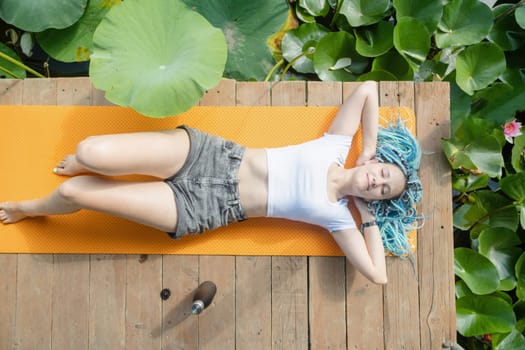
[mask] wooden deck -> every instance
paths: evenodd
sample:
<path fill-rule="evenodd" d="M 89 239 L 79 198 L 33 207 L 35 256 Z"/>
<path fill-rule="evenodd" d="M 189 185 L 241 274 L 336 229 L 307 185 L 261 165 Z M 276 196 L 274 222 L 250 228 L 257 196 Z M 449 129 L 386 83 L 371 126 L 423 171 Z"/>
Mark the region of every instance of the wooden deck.
<path fill-rule="evenodd" d="M 449 89 L 447 83 L 382 82 L 380 86 L 381 105 L 399 105 L 411 107 L 416 112 L 418 136 L 424 151 L 420 173 L 425 191 L 421 212 L 429 217 L 418 233 L 418 246 L 414 268 L 409 261 L 396 258 L 387 258 L 389 282 L 385 287 L 370 284 L 342 257 L 165 256 L 79 255 L 0 254 L 0 350 L 29 349 L 72 349 L 76 350 L 155 349 L 285 349 L 441 349 L 442 345 L 456 341 L 450 170 L 441 152 L 440 139 L 449 135 Z M 338 105 L 358 85 L 354 83 L 284 82 L 273 84 L 223 80 L 217 88 L 209 91 L 202 100 L 202 105 Z M 0 80 L 0 104 L 107 105 L 102 93 L 94 89 L 87 78 L 57 79 Z M 199 282 L 210 279 L 218 285 L 218 293 L 213 304 L 200 316 L 187 316 L 188 299 Z M 173 295 L 163 302 L 158 293 L 168 287 Z"/>

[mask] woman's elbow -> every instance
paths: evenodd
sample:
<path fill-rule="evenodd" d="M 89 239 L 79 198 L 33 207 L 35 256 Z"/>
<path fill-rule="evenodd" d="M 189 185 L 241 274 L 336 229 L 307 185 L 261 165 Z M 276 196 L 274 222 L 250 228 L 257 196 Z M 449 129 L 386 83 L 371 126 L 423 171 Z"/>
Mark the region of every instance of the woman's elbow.
<path fill-rule="evenodd" d="M 385 275 L 381 275 L 379 276 L 371 276 L 373 277 L 369 279 L 375 284 L 382 285 L 387 284 L 388 280 L 387 276 Z"/>

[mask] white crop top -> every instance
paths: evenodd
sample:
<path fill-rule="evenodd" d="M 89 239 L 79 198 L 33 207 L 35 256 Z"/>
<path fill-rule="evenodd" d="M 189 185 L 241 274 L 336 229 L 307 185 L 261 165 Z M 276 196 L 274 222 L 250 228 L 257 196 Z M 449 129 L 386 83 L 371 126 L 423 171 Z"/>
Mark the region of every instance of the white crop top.
<path fill-rule="evenodd" d="M 352 142 L 352 137 L 343 135 L 326 134 L 321 138 L 301 144 L 286 147 L 266 149 L 268 166 L 268 205 L 267 216 L 306 222 L 323 227 L 330 232 L 346 229 L 356 228 L 356 224 L 348 208 L 348 199 L 341 199 L 336 202 L 332 202 L 328 199 L 327 188 L 327 175 L 329 166 L 333 163 L 343 166 Z"/>

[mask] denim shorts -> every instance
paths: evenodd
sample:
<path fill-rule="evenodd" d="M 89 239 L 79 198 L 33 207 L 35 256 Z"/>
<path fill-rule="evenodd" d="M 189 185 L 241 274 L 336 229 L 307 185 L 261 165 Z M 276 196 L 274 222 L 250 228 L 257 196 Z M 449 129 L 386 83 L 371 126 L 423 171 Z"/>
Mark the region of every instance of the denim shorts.
<path fill-rule="evenodd" d="M 183 166 L 177 174 L 164 180 L 174 192 L 174 198 L 177 209 L 177 224 L 174 232 L 168 232 L 169 237 L 177 239 L 188 234 L 194 234 L 224 226 L 233 222 L 245 220 L 246 216 L 240 202 L 238 179 L 238 172 L 243 155 L 245 151 L 245 147 L 219 137 L 211 135 L 183 125 L 177 128 L 185 129 L 189 136 L 190 142 L 190 148 L 188 156 Z"/>

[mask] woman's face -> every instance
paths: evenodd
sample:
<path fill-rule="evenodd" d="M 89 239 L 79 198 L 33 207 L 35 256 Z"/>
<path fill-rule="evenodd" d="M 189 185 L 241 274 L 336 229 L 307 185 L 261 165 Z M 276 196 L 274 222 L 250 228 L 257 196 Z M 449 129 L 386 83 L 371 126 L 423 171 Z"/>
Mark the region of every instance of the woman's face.
<path fill-rule="evenodd" d="M 365 200 L 388 199 L 394 198 L 400 195 L 406 186 L 406 179 L 401 169 L 396 165 L 389 163 L 380 163 L 376 161 L 371 161 L 363 165 L 355 168 L 356 170 L 356 175 L 353 179 L 357 181 L 356 187 L 359 196 Z"/>

